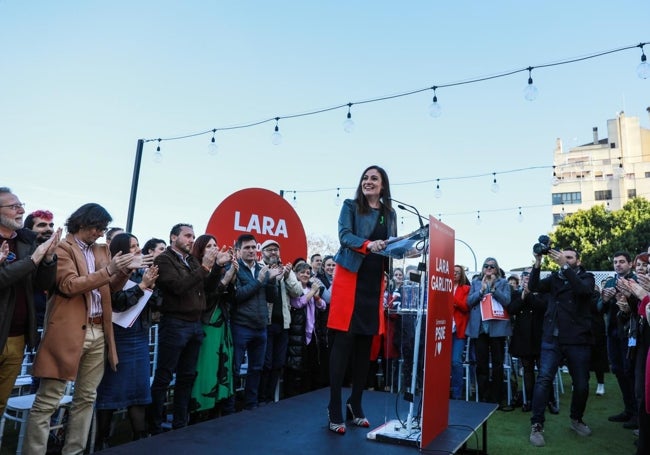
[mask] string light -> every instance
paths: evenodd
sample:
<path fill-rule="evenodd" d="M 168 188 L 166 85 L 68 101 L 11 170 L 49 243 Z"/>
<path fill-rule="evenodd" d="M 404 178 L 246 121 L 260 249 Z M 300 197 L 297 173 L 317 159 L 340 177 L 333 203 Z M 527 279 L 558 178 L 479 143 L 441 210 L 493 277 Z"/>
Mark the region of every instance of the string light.
<path fill-rule="evenodd" d="M 295 207 L 296 209 L 298 204 L 297 201 L 297 192 L 295 191 L 293 191 L 293 198 L 291 204 L 295 210 Z"/>
<path fill-rule="evenodd" d="M 559 178 L 557 177 L 556 170 L 555 171 L 556 167 L 557 166 L 553 165 L 553 173 L 552 177 L 551 182 L 553 186 L 557 186 L 560 182 Z"/>
<path fill-rule="evenodd" d="M 161 139 L 159 138 L 157 139 L 158 143 L 158 144 L 155 152 L 153 158 L 155 163 L 161 163 L 163 158 L 163 156 L 161 152 L 161 148 L 160 145 Z"/>
<path fill-rule="evenodd" d="M 209 155 L 213 156 L 217 155 L 218 151 L 218 146 L 216 142 L 215 136 L 217 129 L 212 130 L 213 134 L 211 140 L 208 146 L 208 151 Z"/>
<path fill-rule="evenodd" d="M 476 223 L 478 225 L 482 224 L 481 223 L 480 210 L 477 210 L 477 214 Z"/>
<path fill-rule="evenodd" d="M 642 53 L 641 58 L 641 63 L 636 67 L 636 72 L 639 78 L 643 79 L 647 79 L 650 75 L 650 65 L 647 61 L 647 58 L 644 52 L 644 44 L 648 43 L 641 43 L 637 46 L 640 47 Z"/>
<path fill-rule="evenodd" d="M 348 103 L 348 110 L 346 119 L 343 123 L 343 128 L 346 133 L 351 133 L 354 131 L 355 125 L 354 121 L 352 120 L 351 109 L 353 103 Z"/>
<path fill-rule="evenodd" d="M 402 215 L 401 220 L 401 225 L 404 225 L 404 218 Z"/>
<path fill-rule="evenodd" d="M 538 90 L 535 85 L 533 85 L 532 73 L 533 67 L 529 67 L 527 68 L 529 75 L 526 87 L 524 89 L 524 95 L 525 99 L 529 101 L 533 101 L 537 98 L 538 94 Z"/>
<path fill-rule="evenodd" d="M 340 190 L 339 186 L 338 188 L 337 186 L 336 193 L 336 197 L 334 203 L 335 206 L 338 207 L 341 205 Z"/>
<path fill-rule="evenodd" d="M 438 221 L 442 222 L 442 215 L 440 212 L 438 215 Z"/>
<path fill-rule="evenodd" d="M 522 212 L 522 208 L 520 205 L 518 208 L 518 215 L 517 219 L 520 223 L 524 221 L 524 218 Z"/>
<path fill-rule="evenodd" d="M 436 188 L 434 192 L 434 197 L 439 199 L 442 195 L 442 191 L 441 191 L 439 183 L 440 179 L 438 179 L 440 178 L 436 179 Z"/>
<path fill-rule="evenodd" d="M 491 191 L 496 194 L 497 193 L 499 192 L 500 188 L 497 182 L 496 175 L 496 173 L 494 172 L 492 173 L 493 177 L 493 182 L 491 186 Z"/>
<path fill-rule="evenodd" d="M 438 102 L 438 100 L 436 92 L 437 86 L 430 87 L 433 91 L 433 97 L 432 102 L 429 107 L 429 114 L 430 116 L 436 118 L 441 116 L 442 110 L 440 105 Z"/>
<path fill-rule="evenodd" d="M 217 127 L 220 131 L 248 128 L 254 127 L 275 120 L 276 124 L 272 139 L 273 143 L 277 146 L 282 140 L 278 125 L 278 119 L 297 118 L 319 114 L 346 107 L 350 108 L 351 104 L 366 104 L 384 101 L 413 95 L 432 90 L 434 94 L 432 103 L 429 107 L 429 114 L 434 117 L 441 115 L 441 109 L 437 99 L 437 89 L 473 84 L 510 76 L 522 72 L 529 71 L 528 83 L 524 90 L 526 99 L 531 101 L 537 97 L 538 89 L 533 85 L 532 74 L 533 69 L 547 68 L 574 63 L 636 48 L 640 48 L 642 52 L 641 61 L 637 68 L 637 74 L 644 79 L 650 77 L 650 69 L 643 49 L 647 42 L 642 43 L 594 53 L 579 57 L 572 58 L 545 64 L 541 64 L 508 71 L 504 71 L 493 75 L 471 78 L 408 91 L 390 95 L 385 95 L 363 100 L 315 110 L 311 110 L 297 114 L 288 115 L 225 127 Z M 166 141 L 186 139 L 211 133 L 212 129 L 205 131 L 197 132 L 175 137 L 170 137 L 159 139 Z M 144 143 L 157 140 L 155 139 L 144 139 Z"/>
<path fill-rule="evenodd" d="M 276 117 L 275 119 L 276 123 L 275 126 L 274 131 L 271 136 L 271 140 L 272 144 L 277 146 L 281 144 L 283 139 L 281 134 L 279 131 L 279 126 L 278 124 L 280 117 Z"/>

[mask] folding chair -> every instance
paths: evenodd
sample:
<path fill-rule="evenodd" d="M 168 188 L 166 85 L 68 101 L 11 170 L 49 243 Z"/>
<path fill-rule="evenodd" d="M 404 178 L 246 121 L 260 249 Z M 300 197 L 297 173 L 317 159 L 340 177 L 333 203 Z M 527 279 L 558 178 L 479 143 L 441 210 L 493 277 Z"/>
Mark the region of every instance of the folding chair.
<path fill-rule="evenodd" d="M 0 448 L 2 443 L 2 438 L 4 431 L 5 421 L 9 420 L 13 421 L 20 426 L 16 452 L 17 455 L 22 454 L 22 447 L 24 440 L 27 420 L 35 399 L 36 394 L 28 394 L 9 398 L 4 414 L 0 419 Z M 65 407 L 72 402 L 72 392 L 73 382 L 68 382 L 65 393 L 60 401 L 58 409 L 53 416 L 52 422 L 50 426 L 50 431 L 61 429 L 65 425 L 63 420 Z"/>

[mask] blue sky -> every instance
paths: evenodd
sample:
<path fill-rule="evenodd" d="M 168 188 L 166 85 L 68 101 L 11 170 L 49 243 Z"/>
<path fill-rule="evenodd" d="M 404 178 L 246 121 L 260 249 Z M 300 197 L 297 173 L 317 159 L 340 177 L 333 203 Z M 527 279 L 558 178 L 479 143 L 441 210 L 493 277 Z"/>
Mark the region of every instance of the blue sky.
<path fill-rule="evenodd" d="M 648 41 L 649 2 L 443 2 L 310 2 L 34 1 L 0 0 L 0 151 L 4 169 L 1 185 L 10 186 L 28 205 L 28 211 L 49 207 L 60 224 L 83 202 L 101 202 L 113 216 L 115 225 L 125 225 L 136 143 L 139 138 L 170 137 L 298 113 L 552 62 Z M 432 92 L 382 102 L 353 106 L 354 133 L 343 132 L 346 109 L 280 122 L 282 145 L 271 144 L 272 122 L 252 128 L 217 133 L 218 155 L 208 155 L 209 136 L 161 143 L 163 162 L 153 162 L 154 142 L 145 145 L 134 227 L 141 242 L 152 236 L 167 238 L 169 228 L 178 221 L 190 222 L 202 233 L 214 208 L 228 195 L 245 187 L 296 190 L 296 208 L 308 233 L 336 237 L 338 211 L 335 188 L 341 187 L 341 197 L 350 197 L 364 167 L 377 163 L 389 171 L 394 197 L 417 206 L 422 213 L 439 214 L 476 253 L 479 261 L 494 255 L 505 269 L 530 264 L 531 248 L 538 235 L 551 230 L 551 164 L 556 137 L 569 147 L 590 141 L 594 125 L 606 136 L 606 121 L 622 109 L 649 128 L 650 81 L 636 78 L 639 48 L 591 60 L 532 72 L 540 96 L 532 103 L 522 97 L 528 74 L 437 90 L 443 116 L 433 119 L 427 114 Z M 457 243 L 457 262 L 472 266 L 474 261 L 467 247 Z M 500 192 L 491 193 L 492 176 L 469 179 L 456 178 L 497 172 Z M 401 232 L 417 228 L 417 219 L 405 212 Z M 442 198 L 433 198 L 435 183 L 411 183 L 441 178 Z M 542 169 L 500 174 L 508 170 L 538 167 Z"/>

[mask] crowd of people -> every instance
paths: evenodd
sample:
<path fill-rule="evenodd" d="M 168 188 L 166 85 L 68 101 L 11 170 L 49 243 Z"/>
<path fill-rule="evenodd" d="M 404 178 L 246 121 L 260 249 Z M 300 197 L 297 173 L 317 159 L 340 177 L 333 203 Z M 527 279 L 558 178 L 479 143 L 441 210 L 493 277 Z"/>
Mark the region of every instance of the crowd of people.
<path fill-rule="evenodd" d="M 26 216 L 23 202 L 8 188 L 0 188 L 0 302 L 0 414 L 4 410 L 26 350 L 36 349 L 32 372 L 35 397 L 25 432 L 24 452 L 39 455 L 47 450 L 50 422 L 69 381 L 75 381 L 65 440 L 65 453 L 83 453 L 95 412 L 97 425 L 95 450 L 108 447 L 114 442 L 113 417 L 116 411 L 126 409 L 134 440 L 242 410 L 252 411 L 277 400 L 329 386 L 328 430 L 343 436 L 347 424 L 370 427 L 361 399 L 367 388 L 401 393 L 413 369 L 415 328 L 412 310 L 419 288 L 410 268 L 396 268 L 383 252 L 389 238 L 397 234 L 396 212 L 392 209 L 388 174 L 376 165 L 363 170 L 353 199 L 345 200 L 338 220 L 340 248 L 335 255 L 312 254 L 309 258 L 282 258 L 280 241 L 270 239 L 260 243 L 251 232 L 240 235 L 232 249 L 208 233 L 196 237 L 193 226 L 182 222 L 171 227 L 168 241 L 152 237 L 141 249 L 137 236 L 109 226 L 113 218 L 100 204 L 82 205 L 65 222 L 67 236 L 54 228 L 53 213 L 40 209 Z M 604 373 L 611 368 L 621 390 L 623 411 L 608 418 L 638 432 L 638 453 L 648 452 L 648 421 L 646 361 L 650 339 L 650 278 L 646 251 L 633 258 L 625 251 L 613 252 L 614 275 L 597 286 L 593 275 L 583 269 L 576 249 L 544 251 L 560 270 L 540 277 L 542 253 L 534 255 L 534 265 L 508 278 L 494 257 L 486 258 L 478 274 L 469 279 L 463 266 L 455 265 L 453 286 L 450 399 L 463 399 L 466 361 L 475 366 L 476 393 L 481 401 L 497 403 L 502 411 L 513 410 L 503 393 L 506 352 L 519 359 L 523 373 L 522 410 L 531 413 L 530 444 L 544 446 L 544 410 L 558 413 L 551 388 L 558 368 L 565 364 L 573 381 L 570 427 L 582 437 L 592 433 L 583 419 L 589 392 L 590 370 L 596 374 L 596 395 L 604 394 Z M 158 325 L 157 364 L 152 372 L 150 328 Z M 343 403 L 343 386 L 350 386 L 350 394 Z M 166 419 L 171 404 L 172 420 Z"/>

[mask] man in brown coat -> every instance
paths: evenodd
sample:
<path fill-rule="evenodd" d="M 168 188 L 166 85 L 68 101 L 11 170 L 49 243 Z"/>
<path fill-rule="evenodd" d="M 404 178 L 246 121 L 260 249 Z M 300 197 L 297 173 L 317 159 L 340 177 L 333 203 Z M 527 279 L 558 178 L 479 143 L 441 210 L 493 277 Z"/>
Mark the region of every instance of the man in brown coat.
<path fill-rule="evenodd" d="M 118 361 L 113 336 L 111 302 L 111 293 L 121 289 L 128 279 L 129 267 L 138 265 L 132 264 L 133 255 L 116 255 L 111 259 L 108 247 L 94 242 L 106 233 L 106 227 L 112 219 L 106 210 L 97 203 L 84 204 L 72 214 L 66 223 L 68 234 L 57 248 L 58 265 L 56 277 L 56 288 L 47 305 L 44 334 L 35 359 L 33 375 L 41 378 L 41 384 L 32 407 L 27 425 L 24 452 L 28 454 L 42 454 L 46 452 L 51 416 L 56 410 L 65 391 L 67 381 L 75 381 L 74 394 L 70 411 L 63 453 L 83 453 L 85 448 L 92 417 L 97 388 L 103 375 L 106 356 L 111 368 L 115 369 Z"/>

